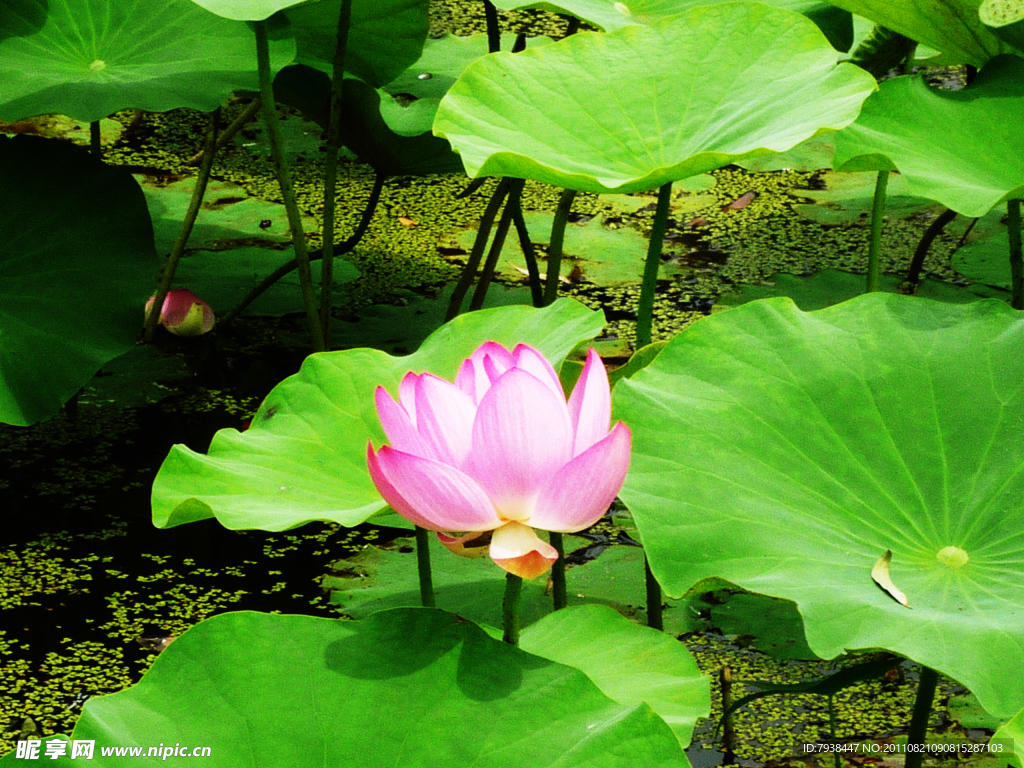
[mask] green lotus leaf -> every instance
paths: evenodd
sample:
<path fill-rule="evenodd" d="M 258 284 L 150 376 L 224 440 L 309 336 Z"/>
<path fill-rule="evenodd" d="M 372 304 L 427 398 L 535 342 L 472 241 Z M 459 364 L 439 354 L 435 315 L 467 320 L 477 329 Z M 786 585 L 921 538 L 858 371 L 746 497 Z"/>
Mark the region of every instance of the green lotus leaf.
<path fill-rule="evenodd" d="M 989 62 L 969 88 L 955 92 L 934 90 L 919 76 L 898 77 L 883 83 L 877 93 L 868 98 L 857 121 L 836 135 L 835 167 L 839 170 L 864 170 L 860 157 L 878 155 L 889 158 L 907 180 L 911 193 L 930 198 L 965 215 L 975 217 L 985 215 L 995 204 L 1024 195 L 1024 148 L 1017 128 L 1024 120 L 1024 60 L 1014 56 L 1002 56 Z"/>
<path fill-rule="evenodd" d="M 428 3 L 423 0 L 374 0 L 374 2 L 354 2 L 352 6 L 345 56 L 345 70 L 372 85 L 379 86 L 397 77 L 420 57 L 429 30 Z M 286 11 L 297 44 L 296 61 L 332 75 L 341 0 L 320 0 L 314 3 L 304 3 Z"/>
<path fill-rule="evenodd" d="M 666 17 L 684 12 L 699 5 L 707 5 L 735 0 L 631 0 L 628 4 L 614 0 L 559 0 L 555 2 L 512 0 L 498 0 L 494 5 L 505 10 L 531 8 L 572 15 L 609 32 L 626 26 L 655 23 Z M 851 14 L 826 3 L 815 0 L 766 0 L 765 4 L 801 13 L 814 21 L 837 49 L 844 51 L 849 49 L 853 41 L 853 23 Z"/>
<path fill-rule="evenodd" d="M 29 18 L 38 13 L 38 6 L 48 7 L 45 25 L 36 32 L 0 41 L 0 80 L 4 85 L 0 101 L 0 120 L 13 121 L 38 114 L 61 113 L 83 121 L 96 121 L 122 109 L 133 108 L 159 112 L 182 107 L 211 111 L 224 102 L 233 90 L 258 88 L 254 34 L 246 24 L 217 17 L 188 0 L 166 0 L 160 3 L 127 3 L 116 0 L 4 0 Z M 271 40 L 271 65 L 275 71 L 288 64 L 296 47 L 291 39 Z"/>
<path fill-rule="evenodd" d="M 737 285 L 728 293 L 721 295 L 716 306 L 731 307 L 761 299 L 784 296 L 791 298 L 799 308 L 805 311 L 812 311 L 839 304 L 865 293 L 865 275 L 829 269 L 811 276 L 800 276 L 784 273 L 773 276 L 767 284 L 753 285 Z M 995 292 L 979 286 L 963 288 L 939 281 L 927 279 L 922 281 L 914 295 L 921 298 L 954 303 L 965 303 L 995 296 Z M 895 294 L 904 280 L 899 276 L 881 275 L 879 279 L 879 290 Z M 1003 261 L 1008 272 L 1008 261 L 1004 242 Z"/>
<path fill-rule="evenodd" d="M 991 286 L 1010 289 L 1012 282 L 1011 266 L 1009 259 L 1009 232 L 1005 221 L 1007 213 L 1005 206 L 999 206 L 975 222 L 966 238 L 966 243 L 954 253 L 952 262 L 954 269 L 969 278 Z M 966 225 L 959 227 L 955 226 L 950 229 L 964 229 Z"/>
<path fill-rule="evenodd" d="M 942 53 L 942 65 L 947 66 L 965 63 L 981 67 L 989 58 L 1002 53 L 1013 52 L 1013 48 L 999 39 L 980 20 L 978 12 L 982 0 L 931 0 L 927 3 L 916 0 L 828 0 L 831 4 L 873 21 Z"/>
<path fill-rule="evenodd" d="M 788 149 L 824 128 L 838 129 L 853 121 L 863 100 L 876 87 L 869 74 L 851 65 L 835 65 L 835 52 L 812 22 L 798 14 L 757 3 L 735 2 L 697 8 L 650 26 L 632 26 L 607 34 L 578 34 L 548 46 L 516 54 L 494 53 L 469 66 L 439 105 L 433 132 L 449 139 L 471 176 L 500 175 L 532 179 L 589 192 L 636 192 L 708 171 L 746 157 Z"/>
<path fill-rule="evenodd" d="M 228 19 L 246 21 L 254 21 L 265 20 L 279 11 L 303 4 L 308 0 L 189 0 L 210 12 Z"/>
<path fill-rule="evenodd" d="M 433 333 L 413 355 L 396 358 L 376 350 L 361 349 L 315 354 L 305 359 L 300 373 L 282 382 L 266 398 L 245 434 L 229 428 L 216 433 L 207 456 L 177 444 L 159 470 L 153 489 L 153 520 L 161 528 L 215 516 L 228 529 L 253 528 L 276 531 L 292 528 L 313 520 L 331 520 L 347 526 L 357 525 L 385 507 L 366 469 L 366 448 L 371 439 L 378 445 L 386 440 L 375 410 L 374 392 L 380 384 L 397 393 L 398 382 L 408 371 L 429 371 L 452 381 L 460 363 L 485 341 L 492 340 L 511 346 L 522 341 L 535 346 L 556 365 L 577 343 L 597 335 L 604 325 L 603 315 L 565 298 L 542 310 L 518 306 L 479 311 L 460 316 Z"/>
<path fill-rule="evenodd" d="M 1024 708 L 995 732 L 991 740 L 992 748 L 1001 750 L 995 756 L 1006 761 L 1006 763 L 1014 768 L 1022 768 L 1024 764 Z"/>
<path fill-rule="evenodd" d="M 684 748 L 690 744 L 696 719 L 709 716 L 711 705 L 709 679 L 701 673 L 686 647 L 672 637 L 647 627 L 638 626 L 607 606 L 587 605 L 566 608 L 552 613 L 523 630 L 519 646 L 527 652 L 582 670 L 607 696 L 624 705 L 648 704 L 673 730 Z"/>
<path fill-rule="evenodd" d="M 1024 428 L 1024 319 L 1000 301 L 955 305 L 874 292 L 828 309 L 803 314 L 788 298 L 754 302 L 698 322 L 669 343 L 652 365 L 614 388 L 615 415 L 633 428 L 632 467 L 620 495 L 633 514 L 655 574 L 669 595 L 679 596 L 701 579 L 714 576 L 757 592 L 795 601 L 802 613 L 809 647 L 824 659 L 858 648 L 884 648 L 909 657 L 960 681 L 996 716 L 1012 716 L 1024 705 L 1024 679 L 1004 674 L 1024 651 L 1024 445 L 1019 436 Z M 893 553 L 888 573 L 911 607 L 900 605 L 872 580 L 872 569 L 887 550 Z"/>
<path fill-rule="evenodd" d="M 130 690 L 88 700 L 71 738 L 94 741 L 97 758 L 105 747 L 129 745 L 201 745 L 211 748 L 211 763 L 228 768 L 257 764 L 288 768 L 324 768 L 357 763 L 366 768 L 474 765 L 507 768 L 533 765 L 598 768 L 689 768 L 684 753 L 666 723 L 645 704 L 624 705 L 611 700 L 579 669 L 536 656 L 494 639 L 477 626 L 446 612 L 421 608 L 386 611 L 359 622 L 245 612 L 222 614 L 194 626 L 162 652 L 141 682 Z M 138 757 L 103 757 L 102 766 L 130 765 Z M 193 756 L 164 758 L 167 765 L 182 765 Z M 56 765 L 77 764 L 65 756 Z"/>
<path fill-rule="evenodd" d="M 124 170 L 104 165 L 84 149 L 68 143 L 26 136 L 0 138 L 0 379 L 0 421 L 25 426 L 51 416 L 108 361 L 132 349 L 140 332 L 145 301 L 154 282 L 158 267 L 145 200 L 136 182 Z"/>

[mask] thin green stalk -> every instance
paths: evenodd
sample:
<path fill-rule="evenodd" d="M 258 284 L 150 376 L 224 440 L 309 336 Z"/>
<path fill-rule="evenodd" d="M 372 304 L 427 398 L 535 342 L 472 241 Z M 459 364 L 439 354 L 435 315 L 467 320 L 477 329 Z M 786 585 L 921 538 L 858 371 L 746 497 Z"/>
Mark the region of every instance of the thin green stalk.
<path fill-rule="evenodd" d="M 571 189 L 563 189 L 554 215 L 548 251 L 546 281 L 544 299 L 544 305 L 550 305 L 557 299 L 558 293 L 565 230 L 576 192 Z"/>
<path fill-rule="evenodd" d="M 659 188 L 658 200 L 650 236 L 637 312 L 636 350 L 652 343 L 653 310 L 657 278 L 661 262 L 661 257 L 671 194 L 671 181 Z"/>
<path fill-rule="evenodd" d="M 145 319 L 143 337 L 144 343 L 151 343 L 159 320 L 160 312 L 167 294 L 170 289 L 177 266 L 184 251 L 200 209 L 211 172 L 214 159 L 220 108 L 217 108 L 211 115 L 210 129 L 207 135 L 204 158 L 199 170 L 190 203 L 183 220 L 182 226 L 163 267 L 151 310 Z"/>
<path fill-rule="evenodd" d="M 317 312 L 316 292 L 313 285 L 307 246 L 299 210 L 291 182 L 289 170 L 284 158 L 283 145 L 273 91 L 267 25 L 266 19 L 254 22 L 255 26 L 258 70 L 264 121 L 271 149 L 271 155 L 287 215 L 297 262 L 297 267 L 313 352 L 325 351 L 322 330 Z"/>
<path fill-rule="evenodd" d="M 511 573 L 506 573 L 506 586 L 503 603 L 503 641 L 518 647 L 520 631 L 520 609 L 522 582 L 522 578 Z"/>
<path fill-rule="evenodd" d="M 262 106 L 260 98 L 255 98 L 232 122 L 219 133 L 214 151 L 218 152 L 228 145 L 242 128 L 253 119 Z M 201 150 L 182 164 L 189 166 L 196 166 L 200 165 L 204 156 L 205 151 Z"/>
<path fill-rule="evenodd" d="M 512 179 L 509 184 L 508 197 L 500 219 L 475 291 L 469 307 L 470 311 L 475 311 L 482 308 L 509 230 L 512 220 L 514 204 L 512 200 L 518 200 L 526 180 L 518 179 Z"/>
<path fill-rule="evenodd" d="M 415 532 L 417 563 L 421 598 L 421 604 L 425 607 L 436 607 L 436 601 L 433 587 L 429 547 L 430 532 L 416 525 Z"/>
<path fill-rule="evenodd" d="M 536 251 L 530 238 L 523 214 L 520 195 L 512 202 L 513 206 L 512 216 L 526 264 L 533 306 L 538 308 L 543 306 L 543 288 L 541 283 L 539 269 L 536 256 Z"/>
<path fill-rule="evenodd" d="M 91 153 L 97 158 L 102 159 L 101 127 L 100 120 L 95 120 L 90 123 L 90 143 Z"/>
<path fill-rule="evenodd" d="M 923 267 L 923 263 L 932 244 L 937 236 L 942 232 L 946 225 L 956 218 L 957 212 L 947 208 L 932 221 L 922 236 L 916 249 L 907 272 L 906 283 L 916 288 L 921 279 L 920 274 Z"/>
<path fill-rule="evenodd" d="M 938 681 L 938 673 L 933 669 L 922 666 L 919 683 L 908 733 L 908 749 L 912 745 L 924 745 L 935 692 Z M 908 750 L 905 761 L 905 768 L 920 768 L 925 754 L 923 750 L 912 752 Z"/>
<path fill-rule="evenodd" d="M 722 749 L 726 758 L 725 764 L 731 763 L 735 755 L 736 738 L 733 708 L 733 696 L 731 668 L 724 665 L 719 671 L 719 682 L 723 713 L 722 722 Z"/>
<path fill-rule="evenodd" d="M 552 572 L 553 609 L 557 611 L 567 607 L 567 593 L 564 545 L 562 533 L 553 531 L 549 533 L 550 543 L 558 553 L 558 558 L 553 565 Z"/>
<path fill-rule="evenodd" d="M 483 0 L 488 40 L 488 45 L 489 53 L 500 52 L 501 38 L 501 33 L 498 16 L 496 8 L 491 0 Z"/>
<path fill-rule="evenodd" d="M 323 249 L 320 315 L 321 328 L 325 350 L 329 348 L 333 290 L 334 234 L 334 213 L 335 209 L 338 157 L 341 145 L 341 133 L 345 62 L 352 4 L 352 0 L 342 0 L 338 21 L 334 59 L 327 140 L 328 149 L 324 173 L 324 201 L 322 235 Z"/>
<path fill-rule="evenodd" d="M 873 200 L 871 221 L 867 275 L 865 292 L 875 292 L 879 290 L 879 261 L 881 238 L 886 199 L 886 192 L 889 175 L 889 171 L 879 171 L 877 177 Z"/>
<path fill-rule="evenodd" d="M 1011 306 L 1019 310 L 1024 309 L 1024 257 L 1022 257 L 1021 204 L 1021 199 L 1011 199 L 1008 203 L 1008 228 L 1010 252 L 1011 282 L 1012 291 Z"/>
<path fill-rule="evenodd" d="M 509 186 L 509 179 L 502 178 L 494 190 L 481 219 L 475 240 L 465 267 L 451 298 L 445 319 L 446 322 L 455 318 L 461 311 L 463 301 L 476 275 L 495 218 L 498 210 L 507 193 Z"/>
<path fill-rule="evenodd" d="M 647 611 L 647 625 L 655 629 L 660 630 L 664 630 L 662 608 L 662 593 L 660 585 L 654 576 L 650 566 L 648 558 L 645 555 L 645 573 L 646 589 Z"/>

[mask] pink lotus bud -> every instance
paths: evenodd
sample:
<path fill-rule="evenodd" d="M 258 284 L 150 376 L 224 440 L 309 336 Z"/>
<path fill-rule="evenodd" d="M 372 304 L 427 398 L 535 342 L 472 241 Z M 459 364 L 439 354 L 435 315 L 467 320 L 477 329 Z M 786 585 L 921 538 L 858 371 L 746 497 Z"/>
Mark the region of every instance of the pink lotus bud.
<path fill-rule="evenodd" d="M 181 336 L 199 336 L 212 329 L 215 323 L 215 317 L 211 306 L 187 289 L 175 289 L 167 293 L 160 316 L 160 323 L 173 334 Z M 145 310 L 147 317 L 153 305 L 155 295 L 147 301 Z"/>
<path fill-rule="evenodd" d="M 463 363 L 454 384 L 429 374 L 407 374 L 401 383 L 398 402 L 379 386 L 375 395 L 378 413 L 390 443 L 376 452 L 368 445 L 368 468 L 379 493 L 397 512 L 421 527 L 438 532 L 442 543 L 455 553 L 473 557 L 487 548 L 492 559 L 503 569 L 526 579 L 545 573 L 558 557 L 553 547 L 538 537 L 534 529 L 571 533 L 590 527 L 603 515 L 622 486 L 629 464 L 632 434 L 623 423 L 610 429 L 611 399 L 606 371 L 597 353 L 590 349 L 584 369 L 568 403 L 554 369 L 537 350 L 521 344 L 511 352 L 495 342 L 487 342 Z"/>

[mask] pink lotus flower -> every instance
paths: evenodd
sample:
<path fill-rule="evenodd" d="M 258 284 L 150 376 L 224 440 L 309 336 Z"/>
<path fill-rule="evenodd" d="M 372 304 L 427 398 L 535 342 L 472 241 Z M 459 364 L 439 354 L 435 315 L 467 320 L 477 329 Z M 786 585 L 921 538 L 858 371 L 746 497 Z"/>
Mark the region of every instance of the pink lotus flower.
<path fill-rule="evenodd" d="M 488 547 L 490 556 L 503 570 L 530 579 L 547 571 L 558 557 L 555 549 L 536 535 L 534 528 L 565 533 L 576 532 L 591 526 L 604 514 L 624 482 L 630 459 L 631 433 L 622 422 L 610 430 L 611 399 L 606 370 L 592 348 L 568 404 L 555 370 L 537 350 L 521 344 L 512 353 L 496 342 L 486 342 L 462 364 L 454 384 L 433 375 L 408 373 L 401 382 L 398 403 L 380 386 L 376 392 L 377 411 L 390 443 L 377 453 L 368 445 L 368 469 L 378 490 L 391 507 L 416 525 L 438 532 L 442 543 L 458 554 L 474 556 Z"/>
<path fill-rule="evenodd" d="M 168 292 L 163 304 L 160 316 L 160 323 L 172 333 L 181 336 L 197 336 L 207 332 L 213 328 L 215 321 L 214 313 L 210 306 L 188 289 L 176 289 Z M 147 301 L 145 310 L 147 317 L 153 305 L 155 295 Z"/>

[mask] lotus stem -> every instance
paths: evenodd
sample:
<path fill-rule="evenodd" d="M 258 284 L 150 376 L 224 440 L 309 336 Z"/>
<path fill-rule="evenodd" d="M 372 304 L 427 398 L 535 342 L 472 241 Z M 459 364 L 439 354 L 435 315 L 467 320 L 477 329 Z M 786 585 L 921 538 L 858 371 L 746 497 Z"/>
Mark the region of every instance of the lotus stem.
<path fill-rule="evenodd" d="M 327 141 L 328 150 L 324 169 L 324 201 L 322 235 L 323 248 L 320 314 L 321 328 L 325 350 L 330 348 L 334 247 L 334 217 L 336 194 L 338 156 L 341 145 L 341 132 L 345 63 L 348 33 L 350 24 L 352 0 L 342 0 L 337 28 L 336 45 L 333 61 L 332 80 Z"/>
<path fill-rule="evenodd" d="M 647 622 L 648 626 L 663 632 L 662 592 L 660 585 L 654 576 L 650 566 L 649 559 L 645 556 L 645 569 L 647 612 Z"/>
<path fill-rule="evenodd" d="M 544 299 L 544 306 L 552 304 L 558 297 L 559 282 L 565 230 L 576 192 L 577 191 L 567 188 L 562 191 L 554 216 L 548 251 L 546 281 Z"/>
<path fill-rule="evenodd" d="M 657 206 L 650 236 L 637 312 L 636 349 L 639 349 L 651 343 L 652 335 L 654 300 L 671 195 L 671 181 L 659 188 Z"/>
<path fill-rule="evenodd" d="M 543 289 L 540 278 L 535 249 L 530 238 L 523 214 L 520 195 L 512 201 L 513 207 L 512 216 L 526 264 L 533 306 L 537 308 L 544 306 Z"/>
<path fill-rule="evenodd" d="M 498 15 L 496 8 L 491 0 L 483 0 L 488 40 L 488 45 L 489 53 L 500 52 L 501 40 L 501 33 Z"/>
<path fill-rule="evenodd" d="M 865 292 L 875 292 L 879 290 L 879 260 L 882 229 L 886 198 L 886 192 L 889 175 L 889 170 L 878 172 L 874 194 L 872 209 L 866 287 Z"/>
<path fill-rule="evenodd" d="M 830 739 L 834 744 L 837 740 L 837 735 L 834 700 L 834 696 L 830 694 L 827 697 L 829 715 Z M 833 764 L 834 768 L 841 768 L 841 762 L 838 751 L 833 751 Z"/>
<path fill-rule="evenodd" d="M 267 25 L 265 20 L 255 21 L 257 59 L 263 115 L 271 150 L 272 159 L 288 218 L 309 330 L 313 352 L 325 351 L 322 329 L 317 312 L 315 289 L 313 285 L 308 252 L 300 214 L 291 182 L 289 170 L 284 158 L 283 143 L 273 93 Z"/>
<path fill-rule="evenodd" d="M 219 133 L 214 151 L 218 152 L 228 145 L 242 128 L 255 117 L 262 107 L 262 101 L 257 97 L 225 128 Z M 201 150 L 182 164 L 189 166 L 196 166 L 200 165 L 205 153 Z"/>
<path fill-rule="evenodd" d="M 521 600 L 522 578 L 511 573 L 506 573 L 506 586 L 503 603 L 503 641 L 511 645 L 518 646 L 520 631 L 520 606 Z"/>
<path fill-rule="evenodd" d="M 436 608 L 436 601 L 433 586 L 429 546 L 430 532 L 420 526 L 416 526 L 415 532 L 417 563 L 421 598 L 421 604 L 425 607 Z"/>
<path fill-rule="evenodd" d="M 161 274 L 151 310 L 145 320 L 143 337 L 144 343 L 151 343 L 158 323 L 163 304 L 172 283 L 180 259 L 183 254 L 199 212 L 210 176 L 215 155 L 215 148 L 220 111 L 219 107 L 212 112 L 204 151 L 205 155 L 199 170 L 191 199 L 183 220 L 181 229 L 164 264 Z"/>
<path fill-rule="evenodd" d="M 90 123 L 90 146 L 91 152 L 97 159 L 102 159 L 101 123 L 99 119 Z"/>
<path fill-rule="evenodd" d="M 557 611 L 567 607 L 567 593 L 564 545 L 562 533 L 551 531 L 548 536 L 551 544 L 559 554 L 552 568 L 552 581 L 553 609 Z"/>
<path fill-rule="evenodd" d="M 509 184 L 508 197 L 500 219 L 475 291 L 469 307 L 471 311 L 479 310 L 483 307 L 488 289 L 491 282 L 512 221 L 513 209 L 513 200 L 518 200 L 526 180 L 518 179 L 512 179 Z"/>
<path fill-rule="evenodd" d="M 923 750 L 913 752 L 909 751 L 910 745 L 924 745 L 935 692 L 937 687 L 938 679 L 938 672 L 930 668 L 922 666 L 919 683 L 908 733 L 908 749 L 905 762 L 905 768 L 920 768 L 925 754 Z"/>
<path fill-rule="evenodd" d="M 722 705 L 722 750 L 726 758 L 724 764 L 730 764 L 735 754 L 736 740 L 733 707 L 732 676 L 730 667 L 723 665 L 718 674 Z"/>
<path fill-rule="evenodd" d="M 921 281 L 920 274 L 923 267 L 923 263 L 934 240 L 958 214 L 951 209 L 947 208 L 932 221 L 922 236 L 911 261 L 905 282 L 916 288 Z"/>
<path fill-rule="evenodd" d="M 1022 245 L 1020 199 L 1011 199 L 1008 203 L 1008 228 L 1012 291 L 1011 306 L 1019 310 L 1024 309 L 1024 257 L 1022 257 Z"/>
<path fill-rule="evenodd" d="M 503 177 L 498 183 L 488 203 L 480 222 L 478 232 L 465 267 L 453 293 L 445 318 L 445 322 L 452 320 L 461 312 L 462 303 L 476 274 L 497 212 L 508 191 L 509 181 Z"/>

